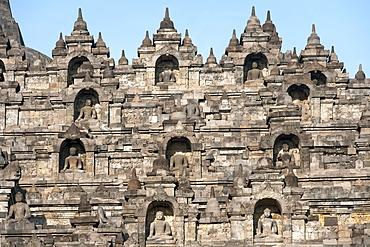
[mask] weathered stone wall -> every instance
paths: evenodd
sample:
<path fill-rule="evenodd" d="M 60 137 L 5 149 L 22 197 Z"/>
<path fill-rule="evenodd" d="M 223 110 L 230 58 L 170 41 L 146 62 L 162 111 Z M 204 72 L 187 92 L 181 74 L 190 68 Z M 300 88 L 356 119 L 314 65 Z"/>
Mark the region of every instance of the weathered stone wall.
<path fill-rule="evenodd" d="M 0 220 L 1 246 L 116 246 L 321 246 L 346 245 L 363 246 L 370 241 L 369 210 L 370 125 L 368 109 L 370 92 L 369 81 L 360 69 L 355 79 L 349 79 L 334 51 L 325 50 L 314 30 L 299 57 L 295 51 L 281 52 L 281 41 L 270 19 L 263 26 L 253 12 L 240 40 L 234 35 L 219 63 L 211 51 L 205 62 L 188 35 L 181 39 L 167 13 L 153 41 L 147 36 L 138 50 L 139 57 L 130 65 L 123 55 L 116 64 L 109 56 L 109 50 L 101 37 L 96 41 L 90 36 L 81 13 L 70 36 L 61 37 L 52 53 L 53 59 L 35 59 L 30 63 L 20 46 L 13 42 L 1 42 L 4 80 L 0 82 L 0 130 L 1 150 L 0 165 Z M 157 211 L 161 211 L 173 234 L 153 233 L 157 239 L 148 239 L 151 224 Z M 21 191 L 31 212 L 30 219 L 19 219 L 11 214 L 10 206 L 17 206 L 14 195 Z M 263 214 L 266 208 L 271 209 L 271 216 Z M 71 147 L 76 147 L 76 156 L 71 153 Z M 276 231 L 270 229 L 276 222 Z M 103 208 L 105 215 L 98 211 Z"/>

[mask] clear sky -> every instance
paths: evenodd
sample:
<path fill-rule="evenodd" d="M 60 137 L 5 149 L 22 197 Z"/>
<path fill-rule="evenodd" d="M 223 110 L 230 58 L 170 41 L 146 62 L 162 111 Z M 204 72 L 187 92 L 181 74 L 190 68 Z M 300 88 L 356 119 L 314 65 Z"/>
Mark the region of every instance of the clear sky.
<path fill-rule="evenodd" d="M 26 45 L 50 56 L 61 31 L 65 35 L 71 35 L 79 6 L 83 11 L 83 16 L 90 32 L 96 39 L 99 31 L 101 31 L 105 42 L 110 49 L 111 55 L 117 62 L 123 48 L 131 64 L 132 58 L 137 58 L 137 49 L 141 44 L 147 29 L 152 39 L 152 34 L 157 32 L 160 23 L 164 16 L 165 8 L 169 6 L 170 16 L 178 32 L 184 34 L 187 28 L 194 45 L 198 46 L 198 54 L 202 54 L 205 60 L 208 55 L 210 47 L 213 47 L 215 55 L 219 61 L 229 42 L 234 28 L 239 38 L 250 16 L 252 6 L 256 6 L 256 14 L 262 25 L 265 21 L 267 10 L 271 10 L 271 17 L 283 42 L 282 53 L 297 46 L 297 53 L 303 50 L 311 31 L 311 25 L 315 23 L 317 32 L 325 49 L 330 49 L 333 44 L 340 61 L 344 63 L 352 79 L 358 69 L 359 64 L 363 64 L 363 70 L 370 79 L 370 16 L 368 12 L 370 8 L 370 0 L 313 0 L 307 1 L 277 0 L 238 0 L 226 1 L 204 0 L 188 0 L 184 1 L 174 0 L 137 1 L 127 0 L 54 0 L 50 1 L 40 0 L 10 0 L 13 16 L 20 26 Z"/>

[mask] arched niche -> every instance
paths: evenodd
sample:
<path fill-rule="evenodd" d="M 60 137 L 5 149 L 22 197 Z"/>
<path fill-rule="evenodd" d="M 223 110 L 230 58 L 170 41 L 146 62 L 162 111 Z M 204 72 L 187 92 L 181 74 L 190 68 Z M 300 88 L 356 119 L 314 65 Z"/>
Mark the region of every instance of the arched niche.
<path fill-rule="evenodd" d="M 278 234 L 280 235 L 282 232 L 282 211 L 281 206 L 277 200 L 270 198 L 265 198 L 260 200 L 255 204 L 255 205 L 253 217 L 253 235 L 255 236 L 257 233 L 257 228 L 259 219 L 263 218 L 264 210 L 268 207 L 271 211 L 272 219 L 276 220 L 278 228 Z"/>
<path fill-rule="evenodd" d="M 273 153 L 273 162 L 274 166 L 276 166 L 277 158 L 280 151 L 283 147 L 283 144 L 288 144 L 291 151 L 294 156 L 295 161 L 295 165 L 299 165 L 300 160 L 299 151 L 300 145 L 300 141 L 298 137 L 296 135 L 292 134 L 283 134 L 279 136 L 275 140 L 274 144 Z"/>
<path fill-rule="evenodd" d="M 181 152 L 184 153 L 191 152 L 191 143 L 189 139 L 185 137 L 176 137 L 171 139 L 170 139 L 168 143 L 167 142 L 166 153 L 166 158 L 169 162 L 171 157 L 172 156 L 177 152 Z"/>
<path fill-rule="evenodd" d="M 311 79 L 314 83 L 314 84 L 318 86 L 323 85 L 327 84 L 326 83 L 327 78 L 326 77 L 321 71 L 312 71 L 308 73 L 312 74 L 311 75 Z"/>
<path fill-rule="evenodd" d="M 5 75 L 6 71 L 4 62 L 0 59 L 0 82 L 4 82 L 5 80 Z"/>
<path fill-rule="evenodd" d="M 73 140 L 67 139 L 63 141 L 60 147 L 59 158 L 59 172 L 64 169 L 65 163 L 65 159 L 70 155 L 69 151 L 71 147 L 73 147 L 77 149 L 77 155 L 85 154 L 86 153 L 85 148 L 81 140 Z M 83 166 L 85 165 L 84 163 Z"/>
<path fill-rule="evenodd" d="M 76 120 L 80 114 L 81 108 L 85 106 L 86 102 L 87 99 L 91 100 L 91 105 L 94 106 L 100 103 L 99 100 L 99 96 L 97 92 L 93 89 L 89 88 L 90 89 L 83 89 L 76 95 L 74 103 L 74 120 Z"/>
<path fill-rule="evenodd" d="M 301 101 L 308 100 L 308 98 L 310 94 L 310 88 L 307 86 L 303 84 L 298 85 L 296 84 L 292 84 L 287 90 L 288 94 L 291 96 L 292 100 L 293 101 L 297 100 Z"/>
<path fill-rule="evenodd" d="M 87 58 L 83 56 L 79 56 L 81 57 L 76 57 L 70 60 L 69 64 L 68 65 L 68 71 L 67 82 L 67 86 L 72 85 L 74 82 L 74 78 L 72 77 L 76 74 L 77 74 L 78 69 L 82 64 L 83 62 L 88 61 L 89 61 L 88 58 Z"/>
<path fill-rule="evenodd" d="M 244 72 L 243 81 L 246 81 L 247 79 L 247 75 L 249 70 L 252 69 L 252 63 L 255 62 L 258 64 L 258 69 L 262 70 L 265 68 L 267 68 L 268 62 L 268 61 L 265 55 L 260 52 L 258 53 L 252 53 L 246 56 L 244 63 Z"/>
<path fill-rule="evenodd" d="M 166 221 L 170 224 L 172 232 L 173 233 L 174 231 L 172 221 L 173 223 L 174 217 L 174 211 L 172 203 L 167 201 L 155 201 L 151 203 L 150 203 L 148 207 L 146 216 L 145 233 L 145 238 L 146 240 L 149 235 L 150 231 L 150 224 L 154 221 L 156 214 L 158 211 L 162 211 Z"/>
<path fill-rule="evenodd" d="M 173 72 L 177 70 L 179 70 L 179 64 L 178 60 L 175 56 L 167 54 L 159 57 L 156 62 L 155 69 L 155 81 L 157 85 L 157 83 L 168 82 L 175 82 L 176 80 L 175 76 Z M 160 76 L 162 72 L 167 73 L 166 76 Z M 172 72 L 172 77 L 169 73 L 171 72 L 165 72 L 165 70 L 168 70 Z M 163 82 L 163 78 L 168 78 L 164 80 Z M 160 81 L 160 77 L 162 78 Z"/>

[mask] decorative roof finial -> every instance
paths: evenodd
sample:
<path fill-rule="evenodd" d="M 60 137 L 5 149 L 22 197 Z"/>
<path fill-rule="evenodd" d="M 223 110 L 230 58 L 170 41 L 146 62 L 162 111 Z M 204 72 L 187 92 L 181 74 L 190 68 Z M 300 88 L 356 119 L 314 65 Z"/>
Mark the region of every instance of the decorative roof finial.
<path fill-rule="evenodd" d="M 98 39 L 95 45 L 97 46 L 95 47 L 106 47 L 106 43 L 103 41 L 101 32 L 99 32 L 98 37 Z"/>
<path fill-rule="evenodd" d="M 365 80 L 366 77 L 365 74 L 362 69 L 362 64 L 360 64 L 359 67 L 359 71 L 356 73 L 355 78 L 357 80 Z"/>
<path fill-rule="evenodd" d="M 208 58 L 207 59 L 206 63 L 207 65 L 212 64 L 217 64 L 216 58 L 213 53 L 213 49 L 211 46 L 210 50 L 210 54 Z"/>
<path fill-rule="evenodd" d="M 72 35 L 89 35 L 89 33 L 87 29 L 87 25 L 85 21 L 84 21 L 82 16 L 82 12 L 81 8 L 79 8 L 78 13 L 78 17 L 75 23 L 74 24 L 74 31 L 73 29 Z"/>
<path fill-rule="evenodd" d="M 329 62 L 339 62 L 338 56 L 336 54 L 334 48 L 334 46 L 332 46 L 331 51 L 329 58 Z"/>
<path fill-rule="evenodd" d="M 236 31 L 234 28 L 233 31 L 232 38 L 230 39 L 229 46 L 237 46 L 239 45 L 239 41 L 236 36 Z"/>
<path fill-rule="evenodd" d="M 192 42 L 191 38 L 189 36 L 188 29 L 186 29 L 185 32 L 185 36 L 183 40 L 183 44 L 181 45 L 185 46 L 189 46 L 193 45 Z"/>
<path fill-rule="evenodd" d="M 261 28 L 260 21 L 256 16 L 255 13 L 255 8 L 253 5 L 252 10 L 251 16 L 247 22 L 247 25 L 244 31 L 245 32 L 247 32 L 248 28 L 249 30 L 250 31 L 254 32 L 256 31 L 255 29 Z"/>
<path fill-rule="evenodd" d="M 121 57 L 118 62 L 119 65 L 128 65 L 128 60 L 125 56 L 125 52 L 126 51 L 122 50 L 122 54 Z"/>
<path fill-rule="evenodd" d="M 268 9 L 267 16 L 267 17 L 265 22 L 262 27 L 263 31 L 272 34 L 276 33 L 276 28 L 274 24 L 272 23 L 271 19 L 271 15 L 269 10 Z"/>
<path fill-rule="evenodd" d="M 169 16 L 169 10 L 170 9 L 166 8 L 165 15 L 164 19 L 161 21 L 160 25 L 160 29 L 174 29 L 174 25 Z"/>
<path fill-rule="evenodd" d="M 152 42 L 150 38 L 149 37 L 149 31 L 146 31 L 146 35 L 143 41 L 142 42 L 142 47 L 150 47 L 152 46 Z"/>
<path fill-rule="evenodd" d="M 65 49 L 65 43 L 63 39 L 63 34 L 61 33 L 60 32 L 59 39 L 56 43 L 56 47 L 55 48 Z"/>
<path fill-rule="evenodd" d="M 320 39 L 316 32 L 315 25 L 316 24 L 312 24 L 312 32 L 310 36 L 307 41 L 307 45 L 320 45 Z"/>

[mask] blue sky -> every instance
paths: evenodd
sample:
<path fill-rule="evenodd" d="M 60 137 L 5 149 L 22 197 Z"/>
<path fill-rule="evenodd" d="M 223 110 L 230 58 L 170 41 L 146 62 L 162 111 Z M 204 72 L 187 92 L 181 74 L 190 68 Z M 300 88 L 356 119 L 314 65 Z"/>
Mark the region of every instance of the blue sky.
<path fill-rule="evenodd" d="M 370 16 L 367 12 L 370 8 L 370 0 L 312 0 L 308 1 L 274 0 L 255 1 L 249 0 L 218 1 L 206 0 L 189 0 L 185 1 L 171 0 L 142 1 L 112 0 L 101 1 L 93 0 L 55 0 L 51 1 L 39 0 L 10 0 L 14 19 L 19 23 L 26 45 L 50 56 L 61 31 L 65 35 L 71 35 L 79 6 L 83 11 L 83 16 L 90 32 L 96 38 L 101 30 L 105 42 L 110 49 L 111 55 L 117 62 L 123 48 L 131 64 L 132 58 L 137 58 L 137 49 L 141 44 L 147 29 L 151 37 L 158 29 L 166 7 L 170 8 L 170 16 L 178 32 L 184 34 L 188 28 L 190 36 L 204 58 L 208 56 L 210 47 L 213 47 L 215 55 L 219 61 L 235 28 L 239 38 L 251 13 L 251 7 L 255 6 L 257 16 L 263 25 L 266 18 L 267 9 L 271 11 L 271 17 L 283 42 L 282 52 L 297 47 L 298 54 L 304 48 L 311 31 L 311 25 L 315 23 L 317 32 L 325 49 L 330 49 L 333 44 L 340 61 L 344 63 L 352 79 L 358 69 L 359 63 L 363 64 L 363 70 L 370 79 Z"/>

